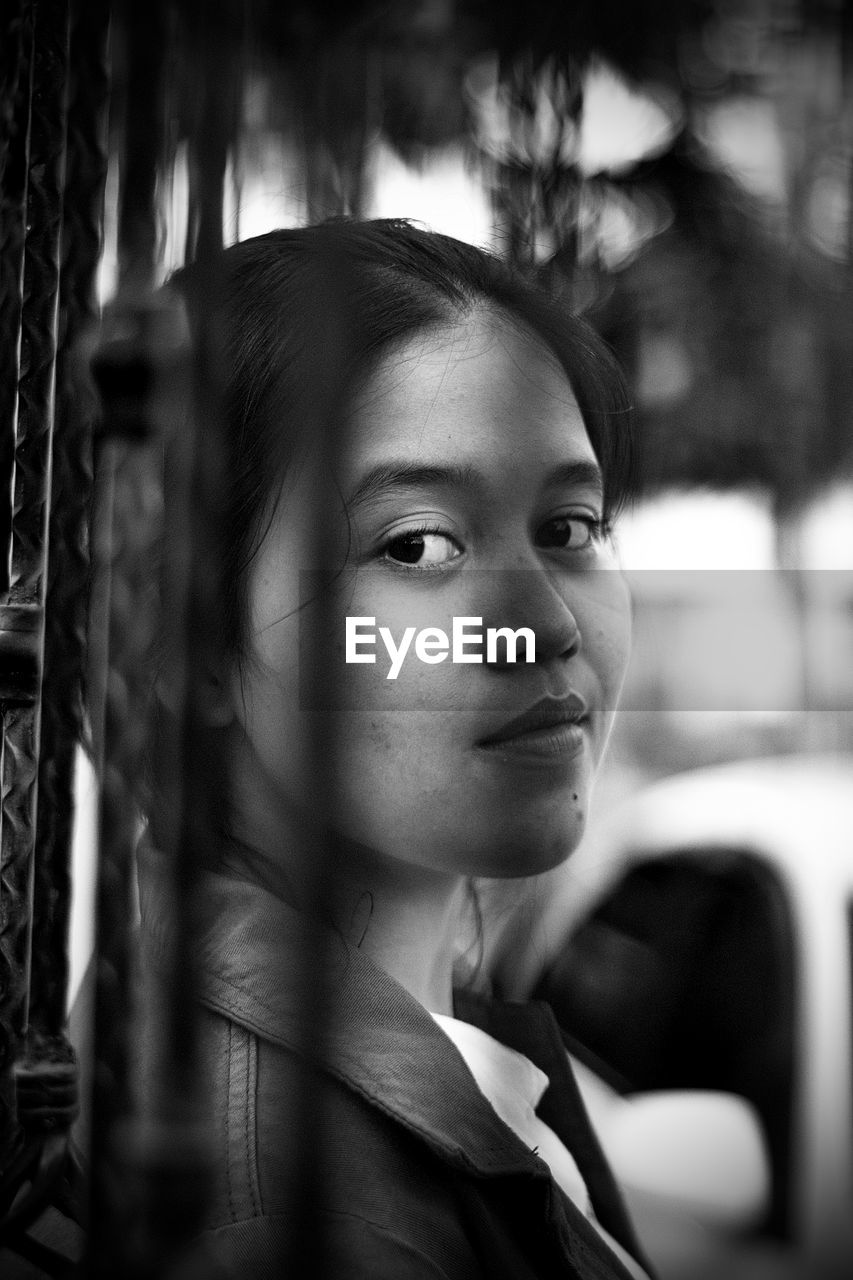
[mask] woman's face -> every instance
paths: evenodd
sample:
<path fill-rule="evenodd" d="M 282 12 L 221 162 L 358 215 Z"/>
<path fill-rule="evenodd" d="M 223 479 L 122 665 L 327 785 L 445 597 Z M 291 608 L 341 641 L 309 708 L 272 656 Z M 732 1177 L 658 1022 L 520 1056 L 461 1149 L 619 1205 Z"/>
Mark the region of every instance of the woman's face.
<path fill-rule="evenodd" d="M 630 647 L 629 598 L 604 536 L 600 471 L 573 395 L 559 364 L 538 340 L 485 309 L 455 326 L 416 338 L 380 365 L 362 389 L 345 426 L 334 482 L 344 501 L 325 529 L 326 564 L 317 564 L 317 494 L 324 487 L 321 459 L 308 457 L 290 474 L 250 577 L 250 660 L 234 678 L 235 702 L 256 802 L 283 814 L 306 806 L 305 758 L 311 708 L 305 685 L 306 663 L 334 703 L 325 792 L 337 833 L 399 872 L 407 867 L 465 875 L 522 876 L 555 866 L 575 847 L 582 833 L 592 779 L 604 748 Z M 535 662 L 526 662 L 523 640 L 512 664 L 500 639 L 491 655 L 469 638 L 460 662 L 452 659 L 453 620 L 463 618 L 468 636 L 496 628 L 529 628 L 535 635 Z M 311 570 L 334 570 L 344 564 L 324 605 L 303 604 Z M 407 629 L 413 629 L 405 656 L 393 662 L 379 628 L 386 628 L 397 654 Z M 347 661 L 347 617 L 361 638 L 348 654 L 376 661 Z"/>

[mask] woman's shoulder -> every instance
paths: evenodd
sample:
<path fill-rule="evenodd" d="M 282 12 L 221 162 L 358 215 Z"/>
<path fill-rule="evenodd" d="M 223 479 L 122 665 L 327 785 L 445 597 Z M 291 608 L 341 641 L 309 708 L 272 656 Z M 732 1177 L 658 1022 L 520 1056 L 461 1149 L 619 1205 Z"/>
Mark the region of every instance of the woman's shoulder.
<path fill-rule="evenodd" d="M 214 1192 L 208 1215 L 207 1245 L 239 1275 L 266 1275 L 289 1245 L 294 1202 L 307 1209 L 312 1231 L 322 1233 L 328 1274 L 373 1280 L 405 1280 L 410 1277 L 472 1277 L 481 1275 L 455 1208 L 454 1177 L 437 1152 L 366 1094 L 290 1050 L 216 1015 L 207 1015 L 203 1035 L 208 1054 L 213 1056 Z M 310 1205 L 300 1198 L 306 1187 L 312 1188 Z M 251 1258 L 252 1269 L 241 1268 Z"/>
<path fill-rule="evenodd" d="M 419 1248 L 392 1228 L 349 1214 L 319 1210 L 310 1225 L 310 1237 L 317 1245 L 315 1258 L 306 1257 L 303 1249 L 299 1258 L 300 1265 L 313 1262 L 317 1270 L 308 1273 L 353 1280 L 485 1280 L 485 1274 L 472 1257 L 458 1265 L 451 1259 L 447 1269 L 429 1253 Z M 261 1217 L 207 1230 L 199 1242 L 202 1257 L 210 1262 L 206 1274 L 217 1280 L 280 1280 L 293 1256 L 294 1244 L 291 1214 Z"/>
<path fill-rule="evenodd" d="M 528 1280 L 548 1274 L 622 1276 L 580 1215 L 554 1195 L 546 1166 L 495 1116 L 454 1046 L 426 1013 L 422 1019 L 402 1000 L 395 1020 L 388 1015 L 374 1038 L 365 1031 L 332 1061 L 319 1061 L 208 1007 L 203 1011 L 202 1043 L 211 1078 L 215 1187 L 205 1237 L 208 1247 L 227 1264 L 225 1275 L 277 1275 L 281 1251 L 289 1245 L 294 1203 L 309 1211 L 310 1234 L 321 1233 L 331 1256 L 327 1274 L 370 1280 L 443 1277 L 454 1280 L 504 1276 Z M 587 1259 L 582 1267 L 571 1264 L 574 1257 Z"/>

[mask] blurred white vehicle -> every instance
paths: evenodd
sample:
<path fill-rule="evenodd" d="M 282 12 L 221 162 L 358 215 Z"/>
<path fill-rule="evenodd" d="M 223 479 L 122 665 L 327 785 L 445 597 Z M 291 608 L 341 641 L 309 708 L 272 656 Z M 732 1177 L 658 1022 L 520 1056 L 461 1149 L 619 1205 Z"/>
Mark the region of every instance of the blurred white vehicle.
<path fill-rule="evenodd" d="M 599 823 L 567 866 L 540 880 L 534 904 L 496 937 L 487 964 L 506 998 L 546 997 L 564 1028 L 603 1141 L 626 1191 L 648 1251 L 666 1280 L 823 1280 L 853 1276 L 853 762 L 845 758 L 786 758 L 706 768 L 649 786 Z"/>

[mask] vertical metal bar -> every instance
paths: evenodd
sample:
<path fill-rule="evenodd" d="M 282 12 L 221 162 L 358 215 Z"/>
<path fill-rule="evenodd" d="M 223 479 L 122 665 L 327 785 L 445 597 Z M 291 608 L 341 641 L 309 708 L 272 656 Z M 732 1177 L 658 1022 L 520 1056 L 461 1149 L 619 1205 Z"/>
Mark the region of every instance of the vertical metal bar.
<path fill-rule="evenodd" d="M 224 467 L 220 426 L 221 406 L 216 374 L 221 362 L 214 334 L 202 323 L 193 354 L 183 345 L 183 370 L 172 379 L 193 387 L 193 410 L 175 422 L 168 448 L 169 484 L 164 496 L 164 532 L 161 572 L 160 641 L 167 655 L 164 674 L 173 711 L 159 736 L 155 763 L 152 832 L 164 857 L 165 897 L 169 918 L 164 940 L 162 985 L 148 984 L 147 996 L 157 1007 L 147 1011 L 152 1070 L 145 1114 L 141 1117 L 139 1162 L 141 1213 L 145 1233 L 146 1267 L 155 1273 L 164 1272 L 200 1227 L 209 1188 L 211 1119 L 197 1047 L 196 960 L 197 877 L 227 810 L 227 786 L 219 758 L 206 748 L 208 736 L 201 712 L 201 683 L 209 662 L 216 663 L 219 590 L 222 559 L 218 547 Z"/>
<path fill-rule="evenodd" d="M 166 983 L 149 997 L 157 1002 L 157 1018 L 151 1020 L 153 1078 L 142 1126 L 140 1188 L 147 1268 L 165 1270 L 200 1226 L 209 1180 L 210 1115 L 200 1080 L 205 1079 L 197 1051 L 195 987 L 196 880 L 227 811 L 227 779 L 217 753 L 207 751 L 201 688 L 207 669 L 219 666 L 218 618 L 222 589 L 222 516 L 227 470 L 222 391 L 219 384 L 221 334 L 211 315 L 214 297 L 218 295 L 226 166 L 239 90 L 240 68 L 232 63 L 220 28 L 203 23 L 204 13 L 193 9 L 185 55 L 202 114 L 194 120 L 190 136 L 191 207 L 187 252 L 196 258 L 194 287 L 202 301 L 194 309 L 194 351 L 186 350 L 186 373 L 192 385 L 192 411 L 176 426 L 168 445 L 169 486 L 165 495 L 165 532 L 162 562 L 162 640 L 169 665 L 166 677 L 174 714 L 160 741 L 154 786 L 157 815 L 151 826 L 162 851 L 170 922 L 166 940 Z"/>
<path fill-rule="evenodd" d="M 27 234 L 25 250 L 21 352 L 15 470 L 11 596 L 12 604 L 43 606 L 45 589 L 47 532 L 56 365 L 60 261 L 65 156 L 68 43 L 68 0 L 41 0 L 36 9 L 29 173 L 27 195 Z"/>
<path fill-rule="evenodd" d="M 3 37 L 0 43 L 0 189 L 5 178 L 10 142 L 20 130 L 19 90 L 28 75 L 30 62 L 27 51 L 29 24 L 28 13 L 23 0 L 9 0 L 3 11 Z"/>
<path fill-rule="evenodd" d="M 34 702 L 6 709 L 3 719 L 2 836 L 3 863 L 0 884 L 0 923 L 4 976 L 0 1022 L 4 1030 L 3 1095 L 2 1136 L 7 1157 L 20 1144 L 21 1136 L 15 1108 L 13 1071 L 14 1063 L 23 1044 L 26 1029 L 30 936 L 30 901 L 32 889 L 32 818 L 36 777 L 36 711 Z"/>
<path fill-rule="evenodd" d="M 168 0 L 125 0 L 123 7 L 126 73 L 125 112 L 118 222 L 119 296 L 126 296 L 131 289 L 146 290 L 153 286 L 159 247 L 157 208 L 157 177 L 165 141 L 165 60 L 169 37 Z"/>
<path fill-rule="evenodd" d="M 245 43 L 242 7 L 220 2 L 215 7 L 194 1 L 187 9 L 186 70 L 192 81 L 194 110 L 189 132 L 189 203 L 185 261 L 209 261 L 223 246 L 223 222 L 226 172 L 229 151 L 234 148 L 238 128 L 242 86 L 242 67 L 240 59 Z"/>
<path fill-rule="evenodd" d="M 58 298 L 64 173 L 68 39 L 68 5 L 66 0 L 42 0 L 35 12 L 29 163 L 27 183 L 27 233 L 25 247 L 15 463 L 10 602 L 12 628 L 39 632 L 39 659 L 41 651 L 47 555 L 47 532 L 57 345 Z M 7 765 L 3 781 L 2 888 L 0 895 L 0 950 L 11 964 L 0 1002 L 0 1018 L 16 1051 L 21 1047 L 28 1020 L 29 960 L 36 807 L 36 777 L 39 737 L 39 702 L 37 685 L 22 704 L 6 713 Z M 7 1060 L 0 1067 L 4 1073 L 12 1066 Z"/>
<path fill-rule="evenodd" d="M 32 66 L 32 25 L 22 5 L 19 12 L 9 15 L 7 57 L 19 59 L 19 67 L 7 69 L 6 89 L 10 99 L 4 102 L 4 140 L 8 145 L 0 194 L 2 245 L 0 256 L 0 447 L 2 458 L 0 505 L 0 576 L 5 596 L 9 587 L 11 550 L 12 492 L 20 352 L 20 338 L 26 210 L 26 188 Z M 0 844 L 0 1169 L 19 1136 L 14 1118 L 12 1068 L 17 1049 L 16 1030 L 22 1023 L 25 970 L 21 956 L 22 938 L 26 938 L 25 903 L 18 903 L 22 886 L 21 868 L 13 860 L 10 884 L 6 883 L 7 863 Z M 8 616 L 3 616 L 3 633 L 9 630 Z M 8 662 L 8 641 L 4 646 L 4 661 Z M 3 826 L 0 810 L 0 839 Z"/>
<path fill-rule="evenodd" d="M 139 832 L 136 787 L 143 769 L 145 744 L 146 670 L 153 642 L 156 611 L 151 595 L 151 566 L 157 555 L 162 519 L 162 495 L 151 442 L 157 430 L 154 402 L 164 387 L 158 375 L 172 337 L 165 317 L 151 298 L 158 253 L 157 178 L 164 137 L 165 66 L 168 9 L 165 0 L 128 0 L 121 15 L 126 91 L 120 163 L 118 299 L 105 319 L 105 338 L 95 364 L 104 407 L 103 432 L 96 459 L 96 509 L 93 529 L 94 605 L 90 662 L 91 708 L 99 766 L 99 854 L 96 911 L 96 965 L 94 1035 L 95 1070 L 92 1105 L 90 1219 L 87 1265 L 90 1276 L 138 1275 L 145 1243 L 139 1236 L 139 1189 L 134 1180 L 131 1135 L 132 926 L 134 905 L 134 852 Z"/>
<path fill-rule="evenodd" d="M 351 331 L 358 318 L 352 313 L 351 264 L 344 253 L 331 246 L 324 257 L 315 261 L 311 302 L 302 318 L 305 337 L 304 391 L 294 410 L 302 439 L 318 443 L 323 463 L 312 500 L 314 524 L 309 555 L 310 570 L 302 574 L 306 590 L 305 634 L 299 639 L 300 697 L 307 697 L 311 723 L 307 741 L 293 746 L 306 755 L 311 792 L 303 798 L 309 812 L 322 816 L 324 826 L 299 851 L 303 917 L 296 926 L 301 929 L 298 972 L 282 972 L 279 978 L 301 997 L 298 1052 L 304 1063 L 311 1063 L 334 1021 L 349 1012 L 340 1008 L 332 979 L 329 950 L 330 936 L 312 926 L 317 918 L 336 918 L 332 841 L 335 828 L 334 776 L 340 691 L 323 658 L 334 626 L 338 623 L 335 572 L 317 573 L 315 565 L 335 566 L 334 527 L 340 513 L 340 496 L 333 478 L 342 462 L 347 397 L 351 390 Z M 296 1096 L 283 1100 L 291 1126 L 288 1171 L 291 1190 L 290 1225 L 283 1238 L 279 1266 L 281 1274 L 297 1280 L 333 1280 L 330 1256 L 321 1218 L 330 1141 L 334 1143 L 323 1107 L 324 1090 L 307 1067 L 297 1077 Z"/>
<path fill-rule="evenodd" d="M 32 30 L 30 6 L 19 0 L 17 4 L 9 4 L 0 44 L 0 596 L 5 596 L 9 588 L 11 547 L 12 494 L 20 346 L 20 329 L 23 280 L 27 160 L 32 60 Z"/>
<path fill-rule="evenodd" d="M 139 777 L 144 754 L 146 693 L 144 671 L 153 638 L 153 608 L 149 595 L 151 559 L 156 556 L 160 519 L 160 493 L 148 453 L 139 440 L 109 438 L 101 447 L 106 490 L 101 493 L 108 519 L 96 522 L 96 543 L 92 553 L 109 581 L 109 608 L 105 648 L 108 654 L 104 729 L 104 763 L 100 778 L 99 814 L 100 838 L 97 896 L 95 1063 L 91 1148 L 91 1190 L 89 1260 L 91 1274 L 101 1276 L 129 1275 L 129 1258 L 136 1244 L 131 1235 L 136 1198 L 130 1184 L 129 1119 L 132 1111 L 129 1072 L 133 1004 L 131 997 L 131 936 L 134 911 L 133 854 L 138 834 L 132 782 Z M 121 427 L 105 396 L 106 429 Z M 121 369 L 120 353 L 114 354 L 111 372 Z M 138 333 L 133 359 L 139 358 L 142 344 Z"/>
<path fill-rule="evenodd" d="M 365 168 L 370 135 L 379 123 L 378 97 L 375 90 L 376 62 L 364 35 L 351 34 L 318 43 L 304 51 L 297 79 L 301 102 L 308 222 L 316 222 L 343 214 L 357 218 L 363 216 L 366 184 Z M 357 108 L 347 113 L 340 104 L 342 78 Z"/>
<path fill-rule="evenodd" d="M 60 282 L 60 323 L 63 329 L 57 367 L 57 395 L 49 537 L 50 549 L 46 606 L 33 929 L 38 945 L 33 948 L 30 1003 L 32 1031 L 49 1040 L 59 1036 L 64 1026 L 67 979 L 67 939 L 71 892 L 69 860 L 73 817 L 73 774 L 75 749 L 82 732 L 82 682 L 86 633 L 86 604 L 89 570 L 88 531 L 92 485 L 91 437 L 95 400 L 82 372 L 77 343 L 96 318 L 95 284 L 101 245 L 106 167 L 107 41 L 109 6 L 106 0 L 78 0 L 71 33 L 71 79 L 63 233 L 65 263 Z"/>
<path fill-rule="evenodd" d="M 90 432 L 94 400 L 74 366 L 78 358 L 74 349 L 83 327 L 95 316 L 94 285 L 99 252 L 105 157 L 102 138 L 106 99 L 106 58 L 107 3 L 97 0 L 76 15 L 67 60 L 77 74 L 68 127 L 73 136 L 70 165 L 66 163 L 60 239 L 66 259 L 59 278 L 54 427 L 51 451 L 48 537 L 43 556 L 46 572 L 38 589 L 44 602 L 43 614 L 26 604 L 17 608 L 16 617 L 44 618 L 42 680 L 37 716 L 31 707 L 11 709 L 6 716 L 6 760 L 20 758 L 37 769 L 21 799 L 21 783 L 3 773 L 4 796 L 23 810 L 37 798 L 32 883 L 32 939 L 29 951 L 29 1019 L 24 1052 L 16 1064 L 17 1119 L 28 1139 L 15 1180 L 29 1183 L 27 1215 L 33 1215 L 55 1193 L 67 1159 L 68 1130 L 76 1112 L 78 1092 L 75 1055 L 64 1033 L 68 968 L 67 951 L 71 896 L 70 863 L 74 753 L 82 728 L 82 670 L 85 639 L 85 599 L 88 576 L 88 497 L 91 489 Z M 22 814 L 11 812 L 9 817 L 20 823 Z M 59 77 L 54 92 L 63 91 Z"/>

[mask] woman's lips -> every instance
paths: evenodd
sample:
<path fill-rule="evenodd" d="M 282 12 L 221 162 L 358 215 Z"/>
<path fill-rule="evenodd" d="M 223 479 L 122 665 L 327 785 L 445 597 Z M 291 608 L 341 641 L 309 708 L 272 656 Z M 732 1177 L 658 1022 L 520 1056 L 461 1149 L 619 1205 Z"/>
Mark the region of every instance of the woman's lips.
<path fill-rule="evenodd" d="M 522 714 L 508 721 L 496 731 L 478 742 L 477 746 L 489 752 L 502 755 L 531 756 L 546 758 L 574 756 L 584 749 L 585 731 L 588 726 L 588 710 L 585 702 L 578 694 L 572 693 L 562 699 L 545 698 Z"/>

